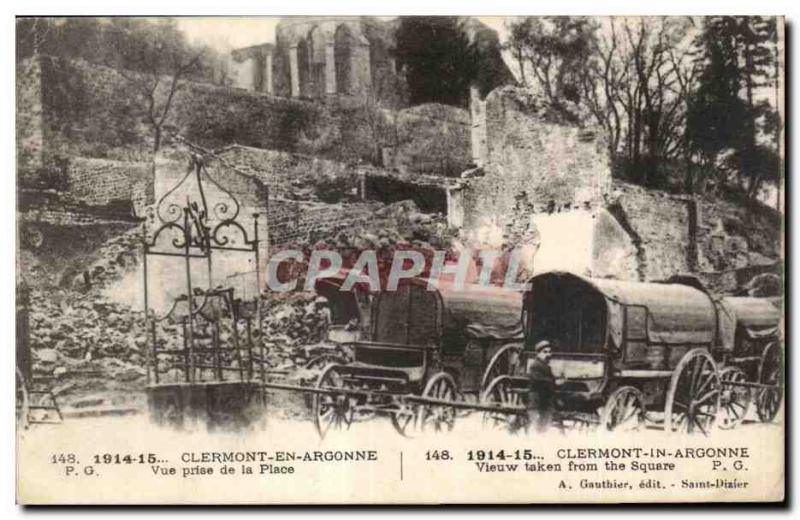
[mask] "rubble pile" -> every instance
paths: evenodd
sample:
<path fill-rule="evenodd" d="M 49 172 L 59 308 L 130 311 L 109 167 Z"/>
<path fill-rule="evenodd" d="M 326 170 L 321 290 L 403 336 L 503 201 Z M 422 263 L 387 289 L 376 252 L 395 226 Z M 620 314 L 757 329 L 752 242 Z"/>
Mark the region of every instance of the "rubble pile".
<path fill-rule="evenodd" d="M 267 309 L 263 324 L 265 333 L 264 344 L 271 362 L 277 370 L 289 370 L 304 364 L 312 354 L 309 348 L 324 342 L 331 321 L 329 309 L 317 299 L 315 294 L 306 292 L 282 295 L 276 295 Z"/>
<path fill-rule="evenodd" d="M 33 372 L 36 377 L 54 377 L 52 388 L 55 395 L 77 396 L 100 390 L 143 389 L 145 380 L 146 342 L 143 312 L 134 312 L 129 308 L 72 291 L 45 292 L 33 289 L 30 299 L 30 341 L 33 357 Z"/>
<path fill-rule="evenodd" d="M 342 255 L 344 267 L 350 267 L 361 251 L 369 250 L 376 251 L 378 258 L 390 261 L 395 251 L 401 249 L 411 249 L 432 255 L 435 250 L 451 251 L 455 232 L 447 226 L 445 217 L 440 214 L 428 214 L 420 212 L 414 201 L 406 200 L 376 208 L 369 221 L 353 225 L 332 233 L 284 244 L 281 248 L 303 251 L 307 260 L 312 251 L 322 249 L 338 251 Z"/>
<path fill-rule="evenodd" d="M 59 276 L 68 283 L 55 287 L 52 280 L 29 275 L 31 289 L 29 305 L 30 335 L 34 377 L 48 378 L 50 387 L 62 405 L 80 402 L 95 395 L 121 393 L 141 396 L 147 381 L 147 366 L 152 338 L 146 326 L 144 313 L 106 295 L 107 289 L 125 278 L 140 261 L 140 229 L 134 228 L 114 236 L 93 252 L 87 267 L 67 265 Z M 330 311 L 314 292 L 269 293 L 262 306 L 263 339 L 252 329 L 256 352 L 264 341 L 267 367 L 279 373 L 301 368 L 324 346 L 331 319 Z M 347 253 L 365 249 L 376 249 L 382 257 L 402 247 L 428 251 L 449 246 L 451 240 L 442 216 L 421 213 L 411 201 L 404 201 L 379 208 L 375 214 L 375 221 L 333 234 L 315 242 L 300 245 L 308 252 L 316 248 L 336 248 L 348 259 Z M 179 315 L 157 322 L 156 333 L 159 349 L 183 349 L 183 331 Z M 164 360 L 161 366 L 162 380 L 178 377 L 183 373 L 169 366 L 170 361 Z M 212 342 L 212 332 L 199 328 L 196 332 L 196 344 Z M 220 340 L 232 345 L 229 321 L 222 328 Z M 244 333 L 244 325 L 240 323 L 240 338 Z"/>
<path fill-rule="evenodd" d="M 146 381 L 146 363 L 151 341 L 145 326 L 144 313 L 91 295 L 71 291 L 45 292 L 33 290 L 30 300 L 30 339 L 33 357 L 33 372 L 35 377 L 53 378 L 52 392 L 60 399 L 70 400 L 91 393 L 106 391 L 143 391 Z M 325 338 L 331 317 L 326 307 L 315 302 L 315 294 L 296 293 L 265 306 L 263 323 L 268 366 L 282 370 L 303 364 L 307 354 L 304 347 L 318 343 Z M 168 319 L 158 323 L 156 333 L 160 348 L 177 350 L 183 347 L 183 330 L 178 320 Z M 211 340 L 209 331 L 198 326 L 195 338 L 198 347 Z M 220 342 L 232 346 L 228 321 L 222 320 Z M 175 379 L 181 372 L 171 373 L 165 362 L 162 366 L 164 380 Z M 253 330 L 253 338 L 258 349 L 258 332 Z M 240 323 L 240 337 L 244 337 L 244 329 Z"/>
<path fill-rule="evenodd" d="M 102 288 L 122 277 L 128 270 L 139 262 L 141 255 L 141 229 L 137 226 L 106 241 L 95 253 L 96 259 L 89 266 L 72 279 L 72 288 L 82 291 L 86 291 L 96 288 Z"/>

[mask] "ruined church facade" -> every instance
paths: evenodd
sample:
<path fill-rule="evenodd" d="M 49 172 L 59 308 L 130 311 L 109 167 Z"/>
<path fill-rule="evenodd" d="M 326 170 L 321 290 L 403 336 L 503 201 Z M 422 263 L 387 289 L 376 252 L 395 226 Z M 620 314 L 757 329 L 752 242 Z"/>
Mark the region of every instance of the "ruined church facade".
<path fill-rule="evenodd" d="M 397 33 L 401 23 L 400 17 L 387 20 L 366 16 L 348 17 L 293 16 L 280 19 L 276 27 L 276 41 L 234 50 L 231 55 L 233 83 L 235 87 L 264 94 L 317 101 L 348 97 L 362 100 L 368 96 L 386 108 L 404 108 L 409 106 L 407 78 L 402 66 L 397 60 Z M 459 16 L 458 20 L 466 36 L 475 47 L 482 63 L 491 73 L 481 81 L 488 84 L 481 86 L 485 94 L 494 87 L 515 82 L 512 75 L 501 55 L 499 37 L 496 31 L 476 18 Z"/>
<path fill-rule="evenodd" d="M 298 17 L 282 18 L 277 26 L 275 43 L 268 43 L 234 50 L 232 54 L 235 87 L 277 96 L 320 100 L 333 96 L 364 96 L 372 92 L 387 98 L 394 92 L 387 92 L 397 81 L 399 74 L 393 56 L 395 22 L 382 21 L 369 17 Z"/>

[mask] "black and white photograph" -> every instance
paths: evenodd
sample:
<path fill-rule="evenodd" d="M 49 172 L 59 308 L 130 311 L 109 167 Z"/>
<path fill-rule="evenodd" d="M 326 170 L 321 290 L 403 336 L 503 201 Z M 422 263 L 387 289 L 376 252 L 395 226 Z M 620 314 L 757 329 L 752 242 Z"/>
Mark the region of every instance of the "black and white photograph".
<path fill-rule="evenodd" d="M 17 501 L 22 504 L 482 504 L 697 502 L 782 502 L 785 498 L 785 174 L 785 19 L 780 16 L 291 16 L 70 17 L 18 16 L 15 20 L 16 278 L 16 373 Z"/>

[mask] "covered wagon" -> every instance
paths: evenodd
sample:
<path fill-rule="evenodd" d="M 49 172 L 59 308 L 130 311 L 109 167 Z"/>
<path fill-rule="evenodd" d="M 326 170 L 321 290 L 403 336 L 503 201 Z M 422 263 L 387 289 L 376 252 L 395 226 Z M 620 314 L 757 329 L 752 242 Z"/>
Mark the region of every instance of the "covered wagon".
<path fill-rule="evenodd" d="M 736 394 L 726 390 L 769 386 L 773 395 L 780 390 L 774 381 L 761 384 L 751 371 L 744 379 L 730 377 L 733 372 L 726 367 L 739 367 L 742 342 L 737 342 L 737 304 L 714 298 L 693 279 L 675 278 L 662 283 L 647 283 L 588 278 L 565 272 L 548 272 L 533 277 L 527 286 L 524 299 L 525 348 L 547 339 L 554 346 L 550 365 L 557 384 L 558 408 L 562 417 L 582 417 L 583 421 L 598 423 L 608 429 L 641 427 L 647 420 L 661 423 L 669 431 L 708 432 L 719 414 L 729 409 L 728 399 L 739 399 Z M 524 375 L 519 373 L 525 362 L 517 362 L 487 385 L 484 401 L 506 403 L 511 399 L 520 400 L 526 384 Z M 771 337 L 777 346 L 778 315 L 760 312 L 758 333 Z M 767 356 L 767 351 L 759 347 L 751 355 L 760 357 Z M 526 348 L 517 353 L 524 361 Z"/>
<path fill-rule="evenodd" d="M 733 339 L 728 338 L 728 343 L 732 342 L 732 347 L 727 350 L 722 360 L 725 366 L 720 374 L 724 382 L 728 381 L 738 383 L 735 387 L 731 384 L 724 395 L 724 413 L 722 420 L 722 427 L 731 427 L 741 423 L 754 395 L 759 419 L 764 422 L 771 422 L 777 414 L 782 401 L 783 365 L 783 350 L 781 340 L 781 300 L 776 298 L 752 297 L 725 297 L 720 300 L 726 311 L 732 314 L 736 324 Z M 755 382 L 757 386 L 751 386 L 746 382 Z"/>
<path fill-rule="evenodd" d="M 477 401 L 486 369 L 499 351 L 513 343 L 521 346 L 523 336 L 521 322 L 522 299 L 520 293 L 499 288 L 474 285 L 457 286 L 444 283 L 433 289 L 424 278 L 405 281 L 394 291 L 382 291 L 374 295 L 371 307 L 369 339 L 352 342 L 353 362 L 329 365 L 317 381 L 318 391 L 314 398 L 315 422 L 321 435 L 330 429 L 349 425 L 353 420 L 378 414 L 388 415 L 396 429 L 405 435 L 420 429 L 446 430 L 452 428 L 458 406 L 470 395 Z"/>

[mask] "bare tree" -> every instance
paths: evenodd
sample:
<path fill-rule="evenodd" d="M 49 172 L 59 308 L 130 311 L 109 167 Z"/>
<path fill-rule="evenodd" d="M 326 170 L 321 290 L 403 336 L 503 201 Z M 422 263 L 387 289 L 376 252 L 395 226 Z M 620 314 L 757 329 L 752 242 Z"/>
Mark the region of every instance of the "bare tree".
<path fill-rule="evenodd" d="M 170 113 L 175 96 L 183 80 L 201 71 L 204 50 L 192 50 L 175 27 L 173 21 L 164 21 L 155 23 L 133 19 L 115 19 L 109 26 L 109 39 L 115 47 L 115 52 L 109 54 L 106 64 L 113 67 L 135 88 L 143 103 L 142 111 L 145 119 L 153 131 L 153 151 L 157 152 L 160 148 L 164 126 Z"/>
<path fill-rule="evenodd" d="M 505 46 L 517 61 L 522 83 L 537 88 L 551 105 L 565 109 L 573 109 L 581 103 L 580 77 L 584 74 L 590 60 L 597 24 L 588 17 L 556 17 L 526 17 L 518 19 L 508 25 L 510 36 Z M 577 116 L 576 110 L 569 111 Z"/>
<path fill-rule="evenodd" d="M 608 134 L 610 151 L 616 158 L 621 158 L 642 176 L 641 181 L 666 160 L 672 160 L 683 156 L 685 147 L 684 133 L 687 103 L 692 84 L 685 65 L 688 61 L 687 29 L 691 25 L 689 19 L 661 18 L 611 19 L 592 43 L 591 58 L 580 80 L 582 91 L 582 102 Z"/>

